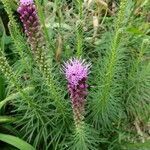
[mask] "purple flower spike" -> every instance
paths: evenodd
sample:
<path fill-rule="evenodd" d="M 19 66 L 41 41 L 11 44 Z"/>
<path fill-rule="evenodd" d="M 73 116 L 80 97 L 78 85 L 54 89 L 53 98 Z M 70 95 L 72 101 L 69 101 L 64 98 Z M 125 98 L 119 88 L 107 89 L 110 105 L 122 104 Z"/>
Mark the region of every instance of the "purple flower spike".
<path fill-rule="evenodd" d="M 44 45 L 45 44 L 42 31 L 41 30 L 40 24 L 37 14 L 36 8 L 34 4 L 33 0 L 20 0 L 20 4 L 18 10 L 18 11 L 20 14 L 21 15 L 20 18 L 23 24 L 24 28 L 24 30 L 28 38 L 28 41 L 31 46 L 32 50 L 36 51 L 38 47 L 39 48 L 42 48 Z"/>
<path fill-rule="evenodd" d="M 47 80 L 49 77 L 49 64 L 47 64 L 47 52 L 46 41 L 41 27 L 39 19 L 37 13 L 36 7 L 33 0 L 20 0 L 20 4 L 18 9 L 19 15 L 20 13 L 20 18 L 23 24 L 24 29 L 25 33 L 27 36 L 27 40 L 31 47 L 32 53 L 35 60 L 36 61 L 39 68 L 42 72 L 42 73 L 45 77 Z"/>
<path fill-rule="evenodd" d="M 74 118 L 76 125 L 80 123 L 81 123 L 82 119 L 83 121 L 84 115 L 83 117 L 84 109 L 85 99 L 87 95 L 87 89 L 88 85 L 86 83 L 91 65 L 90 63 L 86 63 L 85 60 L 73 58 L 74 59 L 71 59 L 67 62 L 64 64 L 63 68 L 66 78 L 68 82 L 68 91 L 69 91 L 72 104 L 72 106 L 74 114 Z"/>

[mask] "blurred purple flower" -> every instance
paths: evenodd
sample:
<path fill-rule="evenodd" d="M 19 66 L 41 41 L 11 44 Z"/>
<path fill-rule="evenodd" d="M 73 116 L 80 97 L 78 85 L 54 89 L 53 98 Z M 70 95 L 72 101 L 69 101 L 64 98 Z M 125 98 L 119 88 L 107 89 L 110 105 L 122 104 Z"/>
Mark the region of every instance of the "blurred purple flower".
<path fill-rule="evenodd" d="M 75 123 L 77 124 L 81 122 L 83 120 L 84 116 L 83 117 L 84 109 L 85 99 L 87 95 L 87 89 L 88 85 L 86 83 L 91 65 L 90 63 L 86 63 L 85 60 L 74 58 L 72 59 L 71 59 L 64 64 L 63 69 L 65 75 L 68 82 L 68 91 L 69 91 L 72 104 L 74 115 Z"/>

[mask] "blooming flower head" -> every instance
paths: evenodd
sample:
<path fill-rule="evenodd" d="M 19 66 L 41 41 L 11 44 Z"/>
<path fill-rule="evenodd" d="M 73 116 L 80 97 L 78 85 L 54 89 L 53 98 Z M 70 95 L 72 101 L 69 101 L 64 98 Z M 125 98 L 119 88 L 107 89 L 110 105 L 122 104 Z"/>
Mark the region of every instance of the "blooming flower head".
<path fill-rule="evenodd" d="M 68 82 L 68 89 L 70 96 L 73 110 L 74 114 L 74 116 L 75 124 L 77 125 L 81 123 L 84 117 L 83 112 L 84 114 L 84 109 L 85 99 L 87 95 L 87 88 L 88 86 L 86 82 L 88 77 L 90 66 L 91 68 L 91 64 L 90 63 L 86 63 L 85 60 L 74 58 L 71 59 L 65 63 L 63 67 L 64 73 Z"/>
<path fill-rule="evenodd" d="M 68 81 L 68 83 L 75 87 L 77 86 L 82 79 L 85 79 L 86 80 L 89 73 L 89 70 L 91 65 L 89 62 L 89 64 L 85 62 L 85 60 L 73 58 L 71 59 L 67 62 L 65 63 L 64 67 L 64 71 L 66 78 Z"/>

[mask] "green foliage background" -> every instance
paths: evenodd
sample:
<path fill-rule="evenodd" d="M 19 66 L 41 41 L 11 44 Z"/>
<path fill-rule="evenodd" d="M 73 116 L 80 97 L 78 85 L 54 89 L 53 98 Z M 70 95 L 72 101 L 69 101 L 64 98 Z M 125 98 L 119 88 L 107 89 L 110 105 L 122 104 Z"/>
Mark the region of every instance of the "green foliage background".
<path fill-rule="evenodd" d="M 0 138 L 4 143 L 0 143 L 2 149 L 13 149 L 15 147 L 23 150 L 35 148 L 41 150 L 69 150 L 131 150 L 146 150 L 150 148 L 150 76 L 150 16 L 149 12 L 150 8 L 150 4 L 149 0 L 140 1 L 128 0 L 113 1 L 107 0 L 106 1 L 96 0 L 92 2 L 79 0 L 74 1 L 58 0 L 51 1 L 45 0 L 35 0 L 35 2 L 42 29 L 45 37 L 46 47 L 44 52 L 42 51 L 45 58 L 43 62 L 36 62 L 34 57 L 31 53 L 30 45 L 28 45 L 26 37 L 23 31 L 19 16 L 16 11 L 20 1 L 15 0 L 11 1 L 7 0 L 0 0 L 0 12 L 1 16 L 0 23 L 0 103 Z M 62 63 L 72 57 L 81 57 L 92 63 L 92 67 L 88 82 L 89 86 L 89 93 L 86 102 L 86 112 L 83 129 L 75 129 L 72 110 L 65 79 L 61 71 Z M 46 65 L 47 69 L 46 71 L 41 67 Z M 24 144 L 18 147 L 20 140 Z M 5 136 L 6 140 L 1 139 Z M 15 146 L 13 147 L 9 146 L 8 144 Z"/>

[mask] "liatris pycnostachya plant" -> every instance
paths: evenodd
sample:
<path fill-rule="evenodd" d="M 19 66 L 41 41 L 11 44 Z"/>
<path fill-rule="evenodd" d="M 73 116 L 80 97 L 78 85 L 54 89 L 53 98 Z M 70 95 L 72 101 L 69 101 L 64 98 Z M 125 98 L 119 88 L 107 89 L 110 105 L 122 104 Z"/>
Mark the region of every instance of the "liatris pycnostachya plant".
<path fill-rule="evenodd" d="M 55 102 L 54 104 L 57 110 L 58 111 L 59 111 L 61 115 L 65 116 L 64 113 L 65 115 L 64 111 L 66 111 L 66 107 L 64 105 L 66 105 L 66 103 L 64 104 L 64 101 L 62 101 L 63 98 L 61 94 L 61 89 L 57 85 L 55 79 L 53 78 L 54 76 L 51 71 L 51 59 L 49 63 L 49 61 L 47 55 L 47 43 L 44 35 L 42 31 L 43 31 L 41 27 L 39 18 L 38 17 L 36 7 L 33 0 L 20 0 L 20 4 L 18 10 L 18 11 L 20 14 L 21 15 L 20 18 L 23 24 L 25 32 L 27 36 L 28 43 L 30 44 L 34 59 L 35 59 L 36 63 L 39 68 L 40 72 L 43 76 L 48 86 L 53 99 Z"/>
<path fill-rule="evenodd" d="M 72 58 L 64 64 L 63 69 L 63 71 L 65 75 L 68 82 L 68 91 L 70 95 L 72 106 L 74 116 L 75 126 L 75 132 L 73 136 L 73 144 L 71 141 L 71 148 L 77 150 L 86 150 L 90 149 L 94 150 L 96 146 L 96 142 L 97 142 L 95 137 L 97 137 L 97 135 L 93 132 L 95 132 L 89 125 L 85 123 L 84 119 L 85 105 L 85 100 L 88 93 L 87 88 L 88 90 L 88 84 L 86 83 L 87 81 L 89 72 L 91 65 L 90 63 L 86 63 L 85 60 L 80 59 L 76 58 Z"/>
<path fill-rule="evenodd" d="M 28 39 L 27 39 L 29 44 L 30 44 L 34 58 L 38 64 L 38 65 L 40 69 L 47 78 L 49 70 L 49 69 L 48 65 L 46 61 L 46 45 L 45 40 L 41 27 L 39 19 L 37 15 L 37 12 L 36 7 L 33 0 L 20 0 L 20 4 L 18 10 L 19 14 L 21 15 L 20 18 L 23 24 L 24 29 Z"/>
<path fill-rule="evenodd" d="M 85 60 L 73 58 L 74 59 L 71 59 L 67 62 L 64 64 L 63 68 L 66 78 L 68 82 L 68 89 L 70 96 L 73 110 L 74 116 L 74 120 L 77 127 L 80 123 L 82 123 L 84 116 L 84 111 L 85 99 L 87 95 L 87 88 L 88 86 L 86 82 L 88 77 L 90 66 L 91 68 L 91 64 L 90 63 L 86 63 Z"/>

